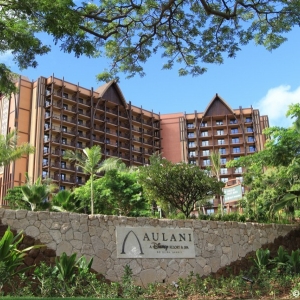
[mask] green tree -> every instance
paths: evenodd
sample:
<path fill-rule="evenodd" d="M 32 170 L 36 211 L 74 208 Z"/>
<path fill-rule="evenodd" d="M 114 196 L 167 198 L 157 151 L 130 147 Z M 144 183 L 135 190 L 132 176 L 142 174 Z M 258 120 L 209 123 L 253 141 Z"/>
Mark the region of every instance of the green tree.
<path fill-rule="evenodd" d="M 75 161 L 76 166 L 82 167 L 84 173 L 90 175 L 90 204 L 91 214 L 94 215 L 94 177 L 96 174 L 106 170 L 111 170 L 112 168 L 116 168 L 120 166 L 123 167 L 120 159 L 116 158 L 111 158 L 102 162 L 101 161 L 102 155 L 100 146 L 95 145 L 90 148 L 86 148 L 81 151 L 74 152 L 69 150 L 65 153 L 64 159 L 67 159 L 71 161 Z"/>
<path fill-rule="evenodd" d="M 175 164 L 163 158 L 158 159 L 154 156 L 150 158 L 150 165 L 139 168 L 139 180 L 150 202 L 154 199 L 166 204 L 170 204 L 174 207 L 179 210 L 188 218 L 196 202 L 206 203 L 207 195 L 210 194 L 221 194 L 222 192 L 223 183 L 218 181 L 214 178 L 207 176 L 206 172 L 202 170 L 197 166 L 190 165 L 185 163 L 179 163 Z"/>
<path fill-rule="evenodd" d="M 12 162 L 20 158 L 24 155 L 26 155 L 34 152 L 34 147 L 30 146 L 28 143 L 24 143 L 20 145 L 18 145 L 18 137 L 16 131 L 11 131 L 11 132 L 5 135 L 0 134 L 0 167 L 8 165 Z"/>
<path fill-rule="evenodd" d="M 100 185 L 101 195 L 101 201 L 105 201 L 108 205 L 112 214 L 129 216 L 138 215 L 140 211 L 147 209 L 145 197 L 144 199 L 141 185 L 137 182 L 137 172 L 132 172 L 120 171 L 116 169 L 110 171 L 108 170 L 102 178 L 98 179 Z"/>
<path fill-rule="evenodd" d="M 74 212 L 81 213 L 79 212 L 86 213 L 83 206 L 82 208 L 81 205 L 79 201 L 75 198 L 75 194 L 72 192 L 68 190 L 61 190 L 55 195 L 53 197 L 51 201 L 51 208 L 52 210 L 61 211 L 65 211 Z"/>
<path fill-rule="evenodd" d="M 300 132 L 297 131 L 296 126 L 288 128 L 274 127 L 267 128 L 264 132 L 268 137 L 264 150 L 254 154 L 242 157 L 237 160 L 228 162 L 226 167 L 244 167 L 246 171 L 243 175 L 244 177 L 244 183 L 248 188 L 244 203 L 251 215 L 258 219 L 264 220 L 276 217 L 276 212 L 281 209 L 285 210 L 287 214 L 291 214 L 297 206 L 298 197 L 297 194 L 300 189 Z M 290 109 L 287 115 L 292 115 L 292 110 Z"/>
<path fill-rule="evenodd" d="M 62 50 L 68 53 L 74 52 L 76 57 L 85 54 L 89 56 L 97 56 L 102 55 L 112 60 L 111 69 L 99 75 L 99 79 L 109 79 L 120 71 L 127 73 L 129 77 L 133 76 L 137 73 L 144 76 L 143 65 L 154 53 L 160 53 L 165 60 L 164 69 L 171 69 L 175 63 L 183 64 L 178 71 L 180 75 L 192 74 L 197 76 L 207 70 L 200 63 L 222 63 L 224 56 L 235 57 L 241 46 L 252 40 L 270 50 L 277 48 L 287 39 L 283 35 L 299 24 L 299 0 L 289 1 L 282 0 L 260 1 L 221 0 L 179 1 L 171 0 L 166 2 L 161 0 L 153 0 L 140 2 L 129 0 L 119 1 L 115 0 L 101 1 L 97 4 L 93 2 L 84 2 L 80 3 L 70 0 L 26 0 L 22 1 L 12 0 L 1 0 L 0 5 L 0 17 L 1 23 L 0 38 L 2 42 L 0 46 L 0 53 L 11 51 L 20 68 L 37 67 L 36 56 L 46 54 L 51 50 L 49 45 L 43 45 L 42 38 L 37 33 L 44 32 L 52 36 L 55 43 L 59 43 Z M 0 67 L 0 90 L 8 92 L 13 87 L 7 84 L 12 79 L 7 67 L 3 63 Z"/>
<path fill-rule="evenodd" d="M 141 185 L 137 182 L 137 173 L 124 170 L 113 169 L 105 172 L 104 176 L 95 180 L 94 181 L 94 208 L 97 213 L 113 215 L 140 216 L 147 207 L 147 204 L 144 198 Z M 85 185 L 75 189 L 74 193 L 76 198 L 81 202 L 81 206 L 86 206 L 90 198 L 91 186 L 89 181 Z"/>
<path fill-rule="evenodd" d="M 7 194 L 5 195 L 4 200 L 8 201 L 10 209 L 24 209 L 28 210 L 31 209 L 30 205 L 29 203 L 24 201 L 23 198 L 23 194 L 21 186 L 14 186 L 16 187 L 7 190 Z"/>
<path fill-rule="evenodd" d="M 215 151 L 211 153 L 210 156 L 211 165 L 209 169 L 211 173 L 211 175 L 216 177 L 216 178 L 220 183 L 221 179 L 220 175 L 221 169 L 221 156 L 219 151 Z M 221 209 L 221 213 L 223 216 L 223 202 L 222 198 L 219 193 L 217 196 L 219 200 Z"/>
<path fill-rule="evenodd" d="M 21 188 L 23 195 L 23 200 L 30 204 L 31 210 L 33 211 L 37 209 L 45 209 L 50 207 L 50 203 L 48 199 L 52 192 L 56 190 L 57 186 L 51 183 L 52 182 L 42 181 L 41 177 L 37 177 L 39 178 L 33 183 L 30 179 L 27 173 L 26 174 L 26 183 L 23 187 L 22 185 Z"/>

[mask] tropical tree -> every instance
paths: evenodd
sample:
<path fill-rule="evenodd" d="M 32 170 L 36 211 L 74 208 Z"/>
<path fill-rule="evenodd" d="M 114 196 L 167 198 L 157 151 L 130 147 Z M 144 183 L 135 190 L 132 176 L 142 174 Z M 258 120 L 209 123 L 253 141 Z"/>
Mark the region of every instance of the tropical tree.
<path fill-rule="evenodd" d="M 44 44 L 42 40 L 44 36 L 36 34 L 44 32 L 53 37 L 55 44 L 59 44 L 63 52 L 74 53 L 77 58 L 83 54 L 93 57 L 103 55 L 112 60 L 111 69 L 101 74 L 98 79 L 109 79 L 119 71 L 126 72 L 130 78 L 136 74 L 144 75 L 143 64 L 155 53 L 160 53 L 165 60 L 164 69 L 171 69 L 176 63 L 182 64 L 178 71 L 180 75 L 192 74 L 199 75 L 207 70 L 200 63 L 222 63 L 224 55 L 230 57 L 235 57 L 241 46 L 247 44 L 252 40 L 270 50 L 277 48 L 286 40 L 284 34 L 299 24 L 299 1 L 272 0 L 268 1 L 246 1 L 234 0 L 222 1 L 218 0 L 182 1 L 171 0 L 166 2 L 161 0 L 145 1 L 134 1 L 130 0 L 116 1 L 82 2 L 67 0 L 33 0 L 29 1 L 1 0 L 0 5 L 0 15 L 1 25 L 0 38 L 2 42 L 0 46 L 0 54 L 10 50 L 21 69 L 37 66 L 36 56 L 46 54 L 51 50 L 50 46 Z M 0 91 L 8 93 L 15 86 L 7 84 L 11 81 L 11 74 L 9 68 L 3 63 L 0 67 Z"/>
<path fill-rule="evenodd" d="M 102 155 L 100 146 L 95 145 L 90 148 L 86 148 L 81 151 L 74 152 L 69 150 L 65 152 L 64 158 L 71 161 L 75 161 L 75 165 L 81 167 L 84 173 L 90 175 L 90 200 L 91 214 L 94 215 L 94 176 L 98 173 L 103 171 L 110 170 L 119 166 L 123 167 L 120 159 L 116 158 L 112 158 L 105 160 L 102 164 L 101 161 Z"/>
<path fill-rule="evenodd" d="M 27 143 L 25 143 L 18 145 L 18 139 L 17 132 L 13 130 L 14 131 L 12 131 L 5 135 L 0 134 L 0 167 L 8 165 L 12 162 L 20 158 L 24 155 L 26 155 L 34 152 L 34 147 L 31 146 Z"/>
<path fill-rule="evenodd" d="M 51 201 L 51 209 L 57 211 L 68 211 L 80 213 L 80 212 L 85 213 L 86 213 L 85 206 L 82 207 L 80 201 L 77 200 L 74 193 L 68 190 L 61 190 L 55 195 L 54 195 Z"/>
<path fill-rule="evenodd" d="M 153 199 L 157 200 L 165 204 L 170 204 L 174 207 L 179 210 L 188 218 L 196 202 L 206 203 L 207 196 L 211 194 L 221 194 L 222 192 L 223 183 L 218 181 L 214 178 L 208 176 L 205 171 L 201 170 L 198 166 L 191 165 L 184 163 L 179 163 L 175 164 L 163 158 L 158 159 L 155 155 L 150 158 L 150 165 L 148 166 L 140 167 L 138 180 L 141 184 L 150 204 Z"/>
<path fill-rule="evenodd" d="M 29 203 L 23 200 L 23 194 L 21 186 L 15 186 L 15 187 L 8 189 L 6 195 L 4 196 L 4 200 L 7 201 L 8 201 L 10 209 L 24 209 L 28 210 L 32 208 L 31 207 Z"/>
<path fill-rule="evenodd" d="M 57 186 L 48 181 L 43 181 L 40 176 L 36 181 L 37 182 L 32 182 L 27 173 L 25 174 L 26 180 L 25 186 L 21 186 L 21 188 L 23 195 L 23 200 L 30 204 L 31 210 L 33 211 L 37 209 L 43 209 L 48 208 L 50 207 L 50 203 L 48 199 L 52 192 L 54 192 L 57 188 Z"/>
<path fill-rule="evenodd" d="M 212 177 L 213 175 L 220 183 L 221 179 L 220 175 L 221 169 L 221 156 L 219 151 L 215 151 L 211 153 L 210 156 L 211 165 L 209 169 L 211 173 Z M 215 195 L 219 198 L 221 210 L 221 214 L 223 215 L 223 202 L 222 198 L 219 193 L 219 195 Z"/>

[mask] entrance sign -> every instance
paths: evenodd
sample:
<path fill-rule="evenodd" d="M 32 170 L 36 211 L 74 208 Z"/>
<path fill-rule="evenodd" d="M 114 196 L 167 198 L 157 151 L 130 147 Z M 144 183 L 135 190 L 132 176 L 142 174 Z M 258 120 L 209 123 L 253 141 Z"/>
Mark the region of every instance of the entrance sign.
<path fill-rule="evenodd" d="M 116 227 L 117 254 L 117 258 L 195 258 L 193 230 L 186 228 L 183 229 L 179 228 L 174 229 L 157 227 Z"/>
<path fill-rule="evenodd" d="M 242 186 L 240 185 L 234 185 L 236 186 L 227 187 L 223 188 L 224 196 L 224 203 L 228 203 L 234 201 L 241 200 L 242 198 Z"/>

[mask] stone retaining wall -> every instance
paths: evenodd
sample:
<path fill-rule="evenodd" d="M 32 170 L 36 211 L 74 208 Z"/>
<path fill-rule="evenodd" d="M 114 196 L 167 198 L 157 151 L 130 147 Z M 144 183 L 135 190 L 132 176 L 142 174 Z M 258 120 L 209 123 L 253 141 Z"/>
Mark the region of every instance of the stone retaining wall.
<path fill-rule="evenodd" d="M 286 235 L 297 226 L 292 225 L 264 224 L 251 223 L 223 222 L 192 220 L 172 220 L 144 218 L 134 218 L 100 215 L 89 215 L 70 213 L 19 211 L 0 209 L 0 219 L 2 224 L 7 225 L 18 231 L 22 230 L 27 235 L 39 241 L 49 248 L 54 250 L 58 256 L 65 252 L 69 255 L 77 252 L 79 256 L 94 257 L 93 268 L 112 281 L 119 281 L 123 274 L 124 265 L 130 265 L 137 284 L 145 285 L 151 282 L 171 282 L 181 277 L 186 277 L 192 272 L 201 276 L 210 274 L 229 264 L 246 256 L 247 253 L 254 251 L 266 244 L 271 243 L 278 237 Z M 131 227 L 179 228 L 193 228 L 196 257 L 187 259 L 145 258 L 130 259 L 117 258 L 116 245 L 116 226 Z"/>

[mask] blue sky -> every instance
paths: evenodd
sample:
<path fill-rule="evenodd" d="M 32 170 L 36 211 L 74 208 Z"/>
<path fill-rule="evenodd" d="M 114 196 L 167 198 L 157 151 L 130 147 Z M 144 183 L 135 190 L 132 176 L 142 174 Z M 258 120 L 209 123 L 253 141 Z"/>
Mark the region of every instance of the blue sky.
<path fill-rule="evenodd" d="M 279 48 L 271 52 L 253 43 L 243 47 L 235 59 L 226 59 L 223 65 L 207 65 L 208 69 L 207 73 L 196 77 L 188 76 L 179 78 L 176 67 L 171 70 L 161 70 L 164 62 L 158 55 L 152 57 L 145 65 L 146 76 L 142 78 L 138 76 L 128 79 L 121 75 L 120 86 L 127 101 L 131 101 L 133 105 L 145 108 L 161 114 L 168 113 L 183 112 L 192 113 L 196 110 L 202 112 L 217 92 L 232 108 L 247 107 L 252 106 L 261 110 L 261 114 L 269 115 L 271 125 L 288 126 L 291 121 L 285 118 L 285 113 L 290 103 L 300 102 L 300 84 L 299 41 L 300 29 L 296 28 L 287 35 L 288 40 Z M 66 54 L 60 51 L 57 46 L 53 46 L 52 53 L 38 58 L 39 67 L 20 71 L 13 62 L 10 53 L 1 53 L 0 62 L 5 62 L 16 72 L 26 76 L 33 80 L 41 76 L 49 77 L 53 74 L 57 77 L 73 83 L 78 83 L 85 88 L 96 87 L 102 84 L 96 81 L 96 74 L 109 67 L 109 61 L 102 59 L 75 58 L 73 54 Z M 50 44 L 52 40 L 48 38 L 44 43 Z"/>

